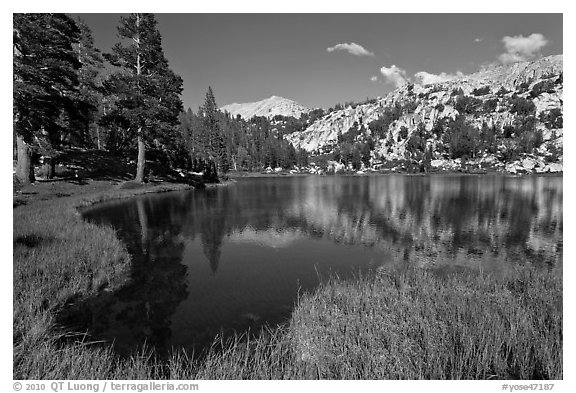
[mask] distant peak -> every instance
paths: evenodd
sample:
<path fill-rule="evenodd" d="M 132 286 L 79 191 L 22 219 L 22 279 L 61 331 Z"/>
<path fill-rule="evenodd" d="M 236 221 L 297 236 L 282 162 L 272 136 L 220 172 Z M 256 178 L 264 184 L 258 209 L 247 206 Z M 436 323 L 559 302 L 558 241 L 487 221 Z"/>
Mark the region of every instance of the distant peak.
<path fill-rule="evenodd" d="M 270 118 L 279 115 L 299 118 L 302 113 L 307 113 L 311 111 L 311 109 L 305 107 L 290 99 L 274 95 L 260 101 L 245 103 L 236 103 L 224 106 L 220 109 L 230 112 L 234 116 L 239 115 L 244 118 L 248 119 L 254 116 L 264 116 Z"/>

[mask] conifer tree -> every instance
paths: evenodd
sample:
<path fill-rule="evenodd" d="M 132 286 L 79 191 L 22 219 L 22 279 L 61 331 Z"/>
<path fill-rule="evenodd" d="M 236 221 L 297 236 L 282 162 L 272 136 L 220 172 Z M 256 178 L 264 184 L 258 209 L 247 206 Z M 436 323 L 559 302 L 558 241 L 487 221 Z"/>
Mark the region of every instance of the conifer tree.
<path fill-rule="evenodd" d="M 32 163 L 32 150 L 40 148 L 52 149 L 54 144 L 59 142 L 60 121 L 63 111 L 74 107 L 73 98 L 76 94 L 79 85 L 77 70 L 81 66 L 72 44 L 79 42 L 80 32 L 74 21 L 65 14 L 14 14 L 13 19 L 13 123 L 17 146 L 17 162 L 16 177 L 20 182 L 29 183 L 35 180 Z"/>
<path fill-rule="evenodd" d="M 200 109 L 200 115 L 202 120 L 200 142 L 201 157 L 205 160 L 205 166 L 209 169 L 209 174 L 204 176 L 210 181 L 216 181 L 218 173 L 226 172 L 229 168 L 229 162 L 227 156 L 227 151 L 220 123 L 221 115 L 217 106 L 212 88 L 210 86 L 206 94 L 204 105 Z"/>
<path fill-rule="evenodd" d="M 122 17 L 118 29 L 120 40 L 112 49 L 112 53 L 104 56 L 114 65 L 122 69 L 111 75 L 105 84 L 107 91 L 115 95 L 115 106 L 105 119 L 122 125 L 137 143 L 138 154 L 136 180 L 142 183 L 145 179 L 145 158 L 146 146 L 165 138 L 175 132 L 182 106 L 181 96 L 183 80 L 170 69 L 162 49 L 161 35 L 157 28 L 157 22 L 153 14 L 142 14 L 136 13 L 126 17 Z"/>

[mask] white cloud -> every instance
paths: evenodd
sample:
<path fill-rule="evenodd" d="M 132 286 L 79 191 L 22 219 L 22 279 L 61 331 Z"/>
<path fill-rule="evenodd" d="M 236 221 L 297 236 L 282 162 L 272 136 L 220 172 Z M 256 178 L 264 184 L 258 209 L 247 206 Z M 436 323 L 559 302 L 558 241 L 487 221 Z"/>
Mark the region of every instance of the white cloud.
<path fill-rule="evenodd" d="M 409 79 L 407 76 L 406 71 L 394 65 L 390 66 L 392 67 L 387 67 L 383 66 L 380 70 L 381 74 L 385 77 L 386 82 L 394 84 L 397 88 L 409 83 Z"/>
<path fill-rule="evenodd" d="M 448 74 L 444 72 L 437 74 L 432 74 L 424 71 L 420 71 L 414 75 L 419 84 L 424 85 L 430 84 L 439 83 L 460 78 L 465 75 L 459 71 L 455 74 Z"/>
<path fill-rule="evenodd" d="M 351 54 L 357 56 L 374 56 L 374 53 L 367 50 L 360 45 L 353 42 L 349 43 L 342 43 L 326 49 L 328 52 L 341 51 L 346 51 Z"/>
<path fill-rule="evenodd" d="M 498 57 L 501 62 L 505 64 L 530 60 L 534 58 L 544 46 L 546 46 L 549 42 L 541 33 L 534 33 L 526 37 L 521 35 L 510 37 L 509 35 L 502 38 L 506 51 Z"/>
<path fill-rule="evenodd" d="M 376 77 L 378 76 L 373 76 L 369 79 L 373 82 L 376 82 L 378 78 Z"/>

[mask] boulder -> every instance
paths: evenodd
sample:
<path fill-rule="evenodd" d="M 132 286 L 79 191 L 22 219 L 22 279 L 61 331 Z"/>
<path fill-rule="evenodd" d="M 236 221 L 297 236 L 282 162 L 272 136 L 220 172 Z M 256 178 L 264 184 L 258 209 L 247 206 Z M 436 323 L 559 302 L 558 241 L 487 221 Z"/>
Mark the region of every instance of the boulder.
<path fill-rule="evenodd" d="M 559 163 L 551 163 L 547 165 L 545 169 L 546 172 L 554 172 L 552 173 L 558 172 L 562 172 L 563 170 L 563 164 Z"/>
<path fill-rule="evenodd" d="M 523 166 L 517 161 L 513 162 L 511 162 L 506 164 L 505 166 L 505 170 L 510 173 L 513 174 L 515 174 L 519 172 L 524 170 Z"/>
<path fill-rule="evenodd" d="M 534 159 L 529 157 L 528 158 L 524 158 L 521 162 L 523 168 L 530 171 L 534 169 L 537 163 L 538 162 Z"/>
<path fill-rule="evenodd" d="M 430 163 L 432 167 L 437 168 L 443 167 L 445 162 L 446 161 L 438 159 L 436 160 L 432 160 Z"/>

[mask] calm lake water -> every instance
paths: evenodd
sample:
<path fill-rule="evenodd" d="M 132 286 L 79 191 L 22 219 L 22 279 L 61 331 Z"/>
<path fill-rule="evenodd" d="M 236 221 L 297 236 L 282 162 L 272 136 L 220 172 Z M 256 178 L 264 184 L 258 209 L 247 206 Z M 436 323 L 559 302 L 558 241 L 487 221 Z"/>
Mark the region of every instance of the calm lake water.
<path fill-rule="evenodd" d="M 75 322 L 80 327 L 88 329 L 98 339 L 113 341 L 118 352 L 126 354 L 145 342 L 164 353 L 173 347 L 202 349 L 219 333 L 243 332 L 286 321 L 300 293 L 312 290 L 323 280 L 333 275 L 345 278 L 372 272 L 382 266 L 401 265 L 481 269 L 498 274 L 519 264 L 531 264 L 546 268 L 562 269 L 563 192 L 562 177 L 446 176 L 391 176 L 358 176 L 254 178 L 241 179 L 235 185 L 202 190 L 152 195 L 102 204 L 84 213 L 86 220 L 114 227 L 132 255 L 134 263 L 129 284 L 114 293 L 106 293 L 85 303 Z"/>

